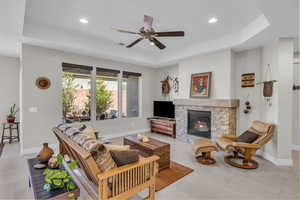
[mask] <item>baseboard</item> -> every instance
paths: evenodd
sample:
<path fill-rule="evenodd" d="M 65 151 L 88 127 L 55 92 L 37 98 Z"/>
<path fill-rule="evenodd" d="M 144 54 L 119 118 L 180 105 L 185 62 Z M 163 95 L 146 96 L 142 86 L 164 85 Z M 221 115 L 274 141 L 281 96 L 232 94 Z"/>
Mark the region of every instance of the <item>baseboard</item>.
<path fill-rule="evenodd" d="M 106 139 L 110 139 L 118 137 L 123 137 L 127 135 L 135 134 L 140 133 L 145 133 L 150 131 L 149 127 L 148 129 L 144 129 L 132 131 L 119 133 L 108 135 L 104 135 L 102 136 Z M 39 152 L 42 148 L 42 146 L 38 147 L 37 147 L 21 149 L 21 155 L 35 154 L 39 153 Z M 57 144 L 51 144 L 49 145 L 57 154 L 60 146 Z"/>
<path fill-rule="evenodd" d="M 23 155 L 33 154 L 37 154 L 41 151 L 42 147 L 43 146 L 39 146 L 39 147 L 28 148 L 22 149 L 21 150 L 20 154 Z M 49 144 L 49 147 L 53 149 L 55 153 L 58 153 L 59 147 L 59 145 L 57 144 Z"/>
<path fill-rule="evenodd" d="M 292 145 L 292 148 L 291 149 L 296 151 L 300 151 L 300 145 Z"/>
<path fill-rule="evenodd" d="M 272 155 L 265 152 L 261 152 L 260 155 L 265 159 L 269 161 L 278 166 L 293 166 L 293 162 L 291 158 L 289 159 L 281 159 L 277 158 Z"/>
<path fill-rule="evenodd" d="M 150 132 L 150 130 L 148 127 L 147 129 L 143 129 L 132 131 L 127 132 L 115 133 L 117 134 L 104 135 L 102 136 L 106 139 L 110 139 L 119 137 L 123 137 L 127 135 L 137 134 L 138 133 L 143 133 Z"/>

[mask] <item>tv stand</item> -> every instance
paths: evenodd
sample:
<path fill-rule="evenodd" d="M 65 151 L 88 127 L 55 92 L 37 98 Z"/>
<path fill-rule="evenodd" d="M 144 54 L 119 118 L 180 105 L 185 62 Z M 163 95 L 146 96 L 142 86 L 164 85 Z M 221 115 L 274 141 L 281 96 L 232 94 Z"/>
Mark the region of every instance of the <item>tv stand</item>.
<path fill-rule="evenodd" d="M 172 138 L 176 138 L 176 121 L 174 119 L 159 117 L 152 117 L 154 118 L 149 118 L 151 131 L 152 132 L 162 133 L 174 137 Z"/>

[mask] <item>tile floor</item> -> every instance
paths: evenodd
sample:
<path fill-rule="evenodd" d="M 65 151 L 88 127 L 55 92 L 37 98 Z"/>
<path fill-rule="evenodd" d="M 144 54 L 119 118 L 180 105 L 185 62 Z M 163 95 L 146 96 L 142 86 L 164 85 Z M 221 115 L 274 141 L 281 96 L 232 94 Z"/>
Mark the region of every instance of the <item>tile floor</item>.
<path fill-rule="evenodd" d="M 151 136 L 171 144 L 171 159 L 179 163 L 194 169 L 192 173 L 162 190 L 156 194 L 156 199 L 161 200 L 196 200 L 200 199 L 207 200 L 215 200 L 219 199 L 226 200 L 256 200 L 260 199 L 269 200 L 296 200 L 300 199 L 299 174 L 299 169 L 296 170 L 291 167 L 278 167 L 267 161 L 258 157 L 254 159 L 259 160 L 260 166 L 257 170 L 245 170 L 232 167 L 223 162 L 224 153 L 220 152 L 213 154 L 217 161 L 216 165 L 210 166 L 201 165 L 195 161 L 191 145 L 163 135 L 155 134 L 151 134 Z M 5 145 L 3 154 L 0 160 L 0 199 L 33 199 L 33 194 L 28 188 L 28 182 L 26 160 L 31 155 L 23 157 L 19 156 L 19 144 Z M 299 153 L 293 152 L 293 156 L 299 165 L 300 157 Z M 111 141 L 115 143 L 121 143 L 122 139 L 118 138 Z"/>

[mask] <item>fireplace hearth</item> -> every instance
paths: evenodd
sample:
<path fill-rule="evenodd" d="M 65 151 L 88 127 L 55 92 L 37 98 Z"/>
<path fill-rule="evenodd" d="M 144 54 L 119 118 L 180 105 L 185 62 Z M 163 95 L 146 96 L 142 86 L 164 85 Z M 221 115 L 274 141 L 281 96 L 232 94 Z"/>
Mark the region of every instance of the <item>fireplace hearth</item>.
<path fill-rule="evenodd" d="M 210 135 L 211 139 L 215 139 L 219 137 L 224 133 L 230 133 L 235 134 L 236 130 L 236 110 L 239 105 L 239 100 L 231 99 L 226 100 L 224 99 L 174 99 L 175 108 L 176 128 L 176 137 L 184 142 L 191 143 L 195 140 L 200 138 L 192 134 L 188 133 L 189 127 L 188 129 L 189 124 L 188 115 L 188 111 L 205 111 L 211 113 L 210 118 L 211 118 L 210 123 L 210 129 L 211 134 Z M 204 124 L 198 122 L 195 126 L 201 128 Z"/>
<path fill-rule="evenodd" d="M 187 134 L 196 136 L 201 137 L 207 138 L 211 138 L 211 112 L 209 111 L 202 111 L 192 110 L 188 110 L 188 127 Z"/>

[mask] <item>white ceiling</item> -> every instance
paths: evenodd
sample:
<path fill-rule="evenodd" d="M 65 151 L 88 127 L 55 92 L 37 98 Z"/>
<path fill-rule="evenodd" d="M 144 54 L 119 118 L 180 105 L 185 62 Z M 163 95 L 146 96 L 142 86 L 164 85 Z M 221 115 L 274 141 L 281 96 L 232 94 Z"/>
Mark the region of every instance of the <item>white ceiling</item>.
<path fill-rule="evenodd" d="M 0 5 L 0 12 L 2 16 L 0 20 L 0 42 L 5 45 L 0 47 L 0 54 L 4 54 L 5 48 L 12 53 L 16 49 L 14 55 L 18 55 L 18 50 L 16 45 L 20 39 L 25 43 L 51 48 L 122 61 L 156 67 L 174 63 L 181 59 L 195 55 L 224 48 L 233 48 L 240 50 L 254 46 L 258 46 L 272 38 L 281 37 L 298 37 L 299 13 L 298 0 L 228 0 L 224 1 L 216 0 L 191 0 L 187 1 L 161 0 L 144 1 L 140 0 L 91 0 L 87 1 L 81 0 L 26 0 L 26 10 L 24 0 L 1 0 Z M 154 16 L 154 28 L 158 31 L 174 31 L 181 30 L 185 31 L 185 38 L 159 38 L 167 47 L 164 51 L 144 41 L 129 49 L 117 44 L 121 42 L 127 44 L 135 40 L 138 36 L 116 32 L 112 29 L 117 28 L 135 31 L 143 25 L 143 14 Z M 208 24 L 207 20 L 212 17 L 217 17 L 220 21 L 216 24 Z M 84 17 L 89 20 L 89 24 L 79 24 L 79 18 Z"/>

